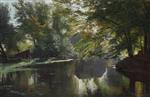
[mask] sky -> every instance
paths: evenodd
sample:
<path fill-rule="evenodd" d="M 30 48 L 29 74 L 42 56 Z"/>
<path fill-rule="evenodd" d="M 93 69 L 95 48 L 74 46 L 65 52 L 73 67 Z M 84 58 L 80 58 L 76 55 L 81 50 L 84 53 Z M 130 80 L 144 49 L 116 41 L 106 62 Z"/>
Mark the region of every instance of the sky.
<path fill-rule="evenodd" d="M 10 13 L 10 19 L 11 17 L 10 22 L 11 23 L 15 25 L 13 26 L 17 25 L 17 23 L 15 19 L 15 11 L 16 13 L 14 6 L 13 8 L 12 4 L 17 2 L 19 0 L 0 0 L 0 3 L 8 4 Z M 73 4 L 71 7 L 73 11 L 79 10 L 81 11 L 85 11 L 87 10 L 80 8 L 82 7 L 76 4 Z M 23 1 L 33 2 L 42 1 L 40 0 L 25 0 Z M 47 3 L 52 3 L 52 0 L 43 0 Z"/>
<path fill-rule="evenodd" d="M 14 20 L 15 14 L 15 9 L 12 5 L 12 4 L 17 2 L 19 0 L 0 0 L 0 3 L 8 4 L 10 13 L 10 19 L 11 17 L 10 23 L 14 24 L 15 25 L 16 25 L 15 18 Z M 43 0 L 47 3 L 51 3 L 53 1 L 51 0 Z M 40 0 L 25 0 L 30 2 L 37 1 L 42 1 Z"/>
<path fill-rule="evenodd" d="M 10 23 L 16 24 L 15 23 L 14 17 L 15 13 L 15 9 L 12 5 L 12 3 L 14 3 L 18 1 L 16 0 L 0 0 L 0 3 L 7 4 L 8 4 L 10 13 L 10 17 L 11 17 Z"/>
<path fill-rule="evenodd" d="M 18 0 L 0 0 L 1 3 L 9 3 L 16 2 Z"/>

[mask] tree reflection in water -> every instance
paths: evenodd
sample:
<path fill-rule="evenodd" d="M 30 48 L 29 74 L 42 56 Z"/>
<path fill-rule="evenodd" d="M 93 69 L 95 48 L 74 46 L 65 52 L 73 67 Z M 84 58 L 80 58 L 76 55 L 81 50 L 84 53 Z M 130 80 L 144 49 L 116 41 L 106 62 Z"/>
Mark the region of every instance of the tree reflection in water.
<path fill-rule="evenodd" d="M 74 73 L 75 66 L 70 64 L 63 65 L 61 64 L 54 64 L 49 67 L 28 69 L 28 68 L 21 69 L 17 71 L 1 75 L 1 78 L 0 97 L 126 97 L 126 96 L 130 97 L 128 91 L 128 80 L 124 77 L 116 72 L 113 68 L 107 68 L 107 70 L 103 75 L 103 76 L 98 78 L 82 79 L 77 78 L 77 77 Z"/>

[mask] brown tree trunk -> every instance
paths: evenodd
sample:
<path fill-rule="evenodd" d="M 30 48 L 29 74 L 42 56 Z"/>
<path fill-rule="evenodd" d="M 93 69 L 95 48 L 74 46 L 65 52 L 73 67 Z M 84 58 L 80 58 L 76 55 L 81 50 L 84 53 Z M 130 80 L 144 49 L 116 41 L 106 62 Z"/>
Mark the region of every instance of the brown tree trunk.
<path fill-rule="evenodd" d="M 142 28 L 144 36 L 144 53 L 150 53 L 150 20 L 149 22 L 150 17 L 150 13 L 148 9 L 149 9 L 149 5 L 148 7 L 146 1 L 144 1 L 143 5 L 144 3 L 145 13 L 144 11 L 145 17 L 144 16 L 145 19 L 142 25 Z"/>
<path fill-rule="evenodd" d="M 150 32 L 149 27 L 150 25 L 148 23 L 147 25 L 144 29 L 144 52 L 146 53 L 150 53 Z"/>
<path fill-rule="evenodd" d="M 145 32 L 144 39 L 144 53 L 147 54 L 147 53 L 150 54 L 150 33 L 148 34 L 149 33 L 146 34 Z"/>
<path fill-rule="evenodd" d="M 8 62 L 7 61 L 7 56 L 5 52 L 3 46 L 2 48 L 2 43 L 0 41 L 0 47 L 1 55 L 1 59 L 2 63 Z"/>
<path fill-rule="evenodd" d="M 127 46 L 128 56 L 131 57 L 134 55 L 132 43 L 130 33 L 129 34 L 125 32 L 124 34 L 127 42 Z M 127 34 L 128 34 L 128 35 L 127 36 Z"/>
<path fill-rule="evenodd" d="M 148 32 L 147 35 L 147 52 L 150 53 L 150 32 Z"/>
<path fill-rule="evenodd" d="M 147 34 L 148 33 L 144 32 L 144 53 L 148 52 L 147 51 Z"/>

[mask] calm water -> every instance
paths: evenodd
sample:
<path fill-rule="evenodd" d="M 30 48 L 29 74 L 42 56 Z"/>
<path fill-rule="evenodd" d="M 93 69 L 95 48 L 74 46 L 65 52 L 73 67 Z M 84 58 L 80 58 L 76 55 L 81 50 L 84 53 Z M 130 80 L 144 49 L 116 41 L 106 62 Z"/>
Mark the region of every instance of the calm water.
<path fill-rule="evenodd" d="M 9 70 L 10 68 L 6 66 L 5 68 L 1 68 L 0 83 L 0 97 L 132 97 L 128 95 L 131 95 L 129 91 L 129 80 L 120 74 L 115 71 L 115 69 L 111 68 L 107 68 L 105 73 L 104 73 L 102 77 L 89 78 L 83 79 L 79 79 L 75 74 L 75 64 L 64 64 L 60 63 L 62 64 L 52 64 L 48 66 L 42 66 L 31 68 L 15 68 L 15 70 Z"/>

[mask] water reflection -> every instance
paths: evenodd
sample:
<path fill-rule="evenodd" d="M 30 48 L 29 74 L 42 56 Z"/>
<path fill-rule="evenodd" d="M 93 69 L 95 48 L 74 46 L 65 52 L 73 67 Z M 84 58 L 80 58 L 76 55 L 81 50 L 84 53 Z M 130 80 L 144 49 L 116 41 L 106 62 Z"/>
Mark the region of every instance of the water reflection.
<path fill-rule="evenodd" d="M 47 67 L 43 67 L 41 68 L 37 67 L 31 68 L 22 68 L 14 70 L 12 71 L 14 72 L 1 73 L 0 78 L 0 97 L 127 97 L 128 91 L 128 79 L 119 74 L 112 68 L 107 68 L 105 73 L 104 73 L 102 77 L 79 79 L 74 73 L 75 69 L 75 65 L 73 64 L 64 64 L 60 63 L 62 64 L 53 64 Z"/>
<path fill-rule="evenodd" d="M 97 78 L 85 79 L 81 80 L 80 78 L 79 82 L 80 81 L 79 85 L 82 84 L 81 88 L 78 89 L 82 89 L 82 93 L 79 93 L 85 96 L 83 97 L 129 97 L 129 93 L 128 89 L 129 84 L 129 80 L 128 79 L 117 72 L 116 73 L 115 69 L 111 68 L 107 68 L 105 73 L 104 73 L 102 77 Z M 84 90 L 83 88 L 84 86 Z M 85 94 L 82 94 L 83 93 Z"/>

